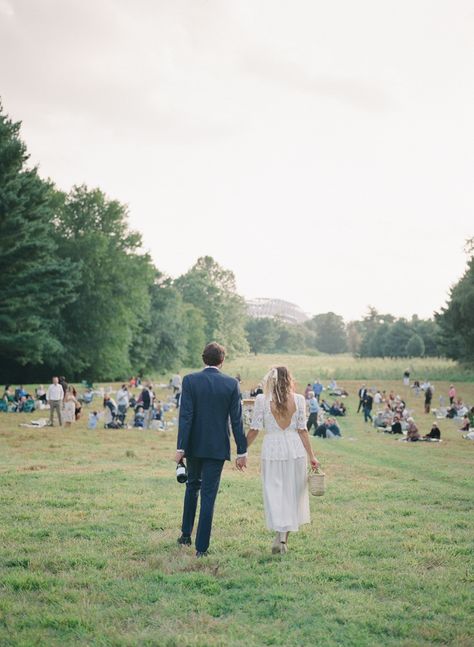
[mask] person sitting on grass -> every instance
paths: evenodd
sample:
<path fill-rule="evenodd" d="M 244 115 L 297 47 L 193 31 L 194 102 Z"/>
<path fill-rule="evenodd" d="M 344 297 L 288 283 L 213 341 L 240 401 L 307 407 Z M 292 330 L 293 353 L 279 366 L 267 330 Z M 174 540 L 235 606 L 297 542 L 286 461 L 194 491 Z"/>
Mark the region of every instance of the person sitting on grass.
<path fill-rule="evenodd" d="M 470 421 L 468 415 L 466 414 L 463 418 L 463 420 L 461 428 L 458 430 L 461 432 L 469 432 L 470 428 Z"/>
<path fill-rule="evenodd" d="M 134 417 L 133 427 L 136 428 L 144 428 L 145 420 L 145 415 L 143 407 L 139 404 L 136 408 L 136 411 Z"/>
<path fill-rule="evenodd" d="M 14 400 L 14 396 L 10 386 L 9 384 L 5 385 L 4 394 L 3 392 L 2 398 L 6 403 L 11 402 Z"/>
<path fill-rule="evenodd" d="M 394 434 L 398 434 L 402 435 L 403 433 L 401 424 L 399 416 L 395 415 L 392 423 L 390 427 L 386 429 L 386 433 Z"/>
<path fill-rule="evenodd" d="M 87 428 L 95 430 L 96 429 L 100 418 L 100 414 L 96 411 L 94 411 L 89 414 Z"/>
<path fill-rule="evenodd" d="M 92 403 L 94 395 L 93 391 L 91 388 L 87 388 L 82 397 L 82 402 L 86 405 L 88 405 Z"/>
<path fill-rule="evenodd" d="M 439 428 L 436 422 L 434 422 L 431 429 L 429 433 L 423 436 L 423 439 L 430 440 L 438 440 L 438 442 L 441 438 L 441 433 Z"/>
<path fill-rule="evenodd" d="M 469 420 L 471 428 L 472 427 L 474 427 L 474 406 L 469 409 L 469 410 L 466 414 Z"/>
<path fill-rule="evenodd" d="M 43 385 L 42 384 L 37 387 L 35 391 L 36 399 L 43 403 L 45 405 L 47 400 L 46 395 L 46 391 Z"/>
<path fill-rule="evenodd" d="M 328 403 L 327 403 L 325 399 L 322 399 L 320 405 L 323 410 L 327 413 L 331 412 L 330 411 L 330 407 Z"/>
<path fill-rule="evenodd" d="M 34 398 L 29 394 L 28 395 L 24 400 L 23 404 L 22 405 L 22 412 L 25 413 L 30 413 L 35 411 L 36 407 Z"/>
<path fill-rule="evenodd" d="M 16 410 L 14 410 L 18 413 L 22 413 L 26 402 L 26 396 L 22 396 L 17 400 L 16 405 Z"/>
<path fill-rule="evenodd" d="M 337 421 L 333 418 L 328 418 L 326 426 L 326 438 L 342 438 L 342 435 L 339 427 L 336 422 Z"/>
<path fill-rule="evenodd" d="M 250 393 L 250 397 L 252 398 L 256 398 L 258 395 L 263 394 L 262 384 L 259 383 L 256 388 L 251 389 Z"/>
<path fill-rule="evenodd" d="M 343 403 L 337 400 L 331 405 L 329 413 L 333 416 L 345 416 L 346 414 L 346 408 Z"/>
<path fill-rule="evenodd" d="M 414 417 L 409 417 L 407 421 L 408 423 L 407 435 L 407 439 L 405 440 L 412 442 L 419 441 L 420 439 L 420 435 L 417 427 L 413 418 Z"/>
<path fill-rule="evenodd" d="M 15 391 L 15 393 L 14 398 L 16 402 L 20 402 L 23 398 L 27 399 L 26 398 L 28 394 L 24 388 L 23 389 L 23 385 L 19 385 L 19 386 Z"/>
<path fill-rule="evenodd" d="M 326 420 L 319 424 L 315 430 L 314 435 L 315 437 L 326 438 L 327 436 L 328 421 Z"/>
<path fill-rule="evenodd" d="M 158 401 L 155 405 L 153 411 L 153 420 L 157 420 L 158 421 L 163 422 L 163 410 L 162 405 L 160 401 Z"/>
<path fill-rule="evenodd" d="M 374 420 L 373 424 L 375 428 L 380 429 L 386 429 L 387 425 L 387 420 L 382 411 L 378 411 L 374 419 Z"/>

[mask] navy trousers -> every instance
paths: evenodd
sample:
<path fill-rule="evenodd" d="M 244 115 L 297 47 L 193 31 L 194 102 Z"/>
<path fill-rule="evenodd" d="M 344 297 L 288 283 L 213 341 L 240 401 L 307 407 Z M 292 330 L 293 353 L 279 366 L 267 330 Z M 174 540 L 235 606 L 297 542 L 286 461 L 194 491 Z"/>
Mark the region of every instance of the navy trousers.
<path fill-rule="evenodd" d="M 225 460 L 201 458 L 187 458 L 188 480 L 186 484 L 182 525 L 182 535 L 191 536 L 194 525 L 199 495 L 201 496 L 199 519 L 195 543 L 196 551 L 205 552 L 209 548 L 215 502 L 220 482 L 221 475 Z"/>

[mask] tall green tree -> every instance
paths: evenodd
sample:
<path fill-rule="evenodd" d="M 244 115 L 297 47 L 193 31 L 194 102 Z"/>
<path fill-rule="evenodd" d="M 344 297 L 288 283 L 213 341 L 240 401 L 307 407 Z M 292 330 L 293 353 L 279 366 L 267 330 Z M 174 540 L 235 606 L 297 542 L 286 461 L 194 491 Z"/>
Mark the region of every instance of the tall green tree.
<path fill-rule="evenodd" d="M 18 367 L 43 364 L 46 358 L 57 358 L 64 350 L 58 334 L 58 320 L 65 307 L 72 300 L 75 284 L 73 263 L 58 257 L 57 248 L 53 235 L 54 203 L 52 185 L 42 180 L 36 169 L 27 167 L 28 156 L 26 147 L 20 137 L 20 123 L 12 121 L 4 112 L 0 103 L 0 360 L 1 372 L 11 377 L 18 372 Z"/>
<path fill-rule="evenodd" d="M 413 333 L 411 328 L 405 319 L 399 319 L 390 325 L 389 324 L 383 347 L 385 356 L 392 357 L 406 357 L 406 347 Z"/>
<path fill-rule="evenodd" d="M 422 357 L 425 352 L 425 345 L 422 337 L 418 334 L 414 333 L 408 341 L 406 345 L 405 352 L 406 356 L 411 357 Z"/>
<path fill-rule="evenodd" d="M 424 347 L 424 355 L 431 357 L 435 357 L 440 356 L 441 352 L 440 345 L 440 328 L 434 319 L 421 319 L 417 316 L 413 315 L 410 324 L 413 331 L 422 338 Z"/>
<path fill-rule="evenodd" d="M 205 330 L 206 322 L 201 310 L 190 304 L 185 303 L 184 308 L 183 315 L 186 328 L 186 353 L 184 359 L 184 365 L 190 367 L 199 367 L 202 363 L 202 352 L 206 342 L 206 337 Z"/>
<path fill-rule="evenodd" d="M 277 320 L 266 316 L 261 318 L 248 318 L 246 325 L 246 333 L 251 352 L 256 354 L 261 353 L 270 353 L 275 351 L 276 344 L 281 334 L 282 324 Z"/>
<path fill-rule="evenodd" d="M 223 268 L 209 255 L 198 259 L 194 266 L 185 274 L 175 280 L 175 284 L 182 295 L 185 302 L 193 305 L 200 310 L 205 320 L 205 333 L 207 341 L 216 340 L 224 345 L 231 356 L 248 351 L 248 345 L 245 333 L 246 309 L 244 300 L 237 294 L 234 273 Z"/>
<path fill-rule="evenodd" d="M 141 374 L 148 372 L 163 372 L 177 369 L 182 366 L 198 366 L 201 362 L 200 358 L 205 341 L 204 328 L 205 323 L 202 314 L 194 306 L 184 303 L 181 294 L 173 285 L 171 279 L 157 273 L 156 281 L 151 288 L 150 316 L 138 333 L 136 342 L 137 348 L 132 350 L 132 364 L 137 367 L 137 372 Z M 134 360 L 139 360 L 137 365 Z"/>
<path fill-rule="evenodd" d="M 319 351 L 326 353 L 333 354 L 344 353 L 347 349 L 347 336 L 344 321 L 342 317 L 332 312 L 320 314 L 315 316 L 305 324 L 308 328 L 316 333 L 316 345 Z"/>
<path fill-rule="evenodd" d="M 451 288 L 448 304 L 435 316 L 441 331 L 441 344 L 444 351 L 447 356 L 465 363 L 472 364 L 474 360 L 474 238 L 467 242 L 467 249 L 469 256 L 467 267 L 463 277 Z"/>
<path fill-rule="evenodd" d="M 364 332 L 363 329 L 362 322 L 358 321 L 351 321 L 346 325 L 347 344 L 348 350 L 351 354 L 355 356 L 359 356 L 361 350 L 361 346 Z"/>
<path fill-rule="evenodd" d="M 71 259 L 80 266 L 76 276 L 66 277 L 77 283 L 74 302 L 65 310 L 62 319 L 62 340 L 66 350 L 62 359 L 62 369 L 70 376 L 88 376 L 94 379 L 106 379 L 121 378 L 133 370 L 130 355 L 135 334 L 139 328 L 150 316 L 150 290 L 155 278 L 155 270 L 148 255 L 142 253 L 140 235 L 128 229 L 127 208 L 117 201 L 108 199 L 100 189 L 89 189 L 85 186 L 77 186 L 63 199 L 56 222 L 56 239 L 63 259 Z"/>

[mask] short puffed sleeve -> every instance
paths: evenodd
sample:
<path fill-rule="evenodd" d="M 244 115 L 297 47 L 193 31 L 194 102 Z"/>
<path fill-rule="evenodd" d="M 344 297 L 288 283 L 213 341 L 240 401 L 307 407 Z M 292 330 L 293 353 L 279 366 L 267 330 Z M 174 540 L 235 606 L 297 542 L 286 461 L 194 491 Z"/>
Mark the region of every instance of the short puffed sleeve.
<path fill-rule="evenodd" d="M 264 426 L 264 409 L 265 397 L 263 394 L 259 394 L 256 398 L 253 411 L 251 425 L 250 424 L 251 429 L 262 430 Z"/>
<path fill-rule="evenodd" d="M 296 399 L 297 409 L 297 417 L 296 415 L 297 429 L 299 430 L 303 430 L 307 428 L 306 419 L 306 404 L 304 396 L 298 395 Z"/>

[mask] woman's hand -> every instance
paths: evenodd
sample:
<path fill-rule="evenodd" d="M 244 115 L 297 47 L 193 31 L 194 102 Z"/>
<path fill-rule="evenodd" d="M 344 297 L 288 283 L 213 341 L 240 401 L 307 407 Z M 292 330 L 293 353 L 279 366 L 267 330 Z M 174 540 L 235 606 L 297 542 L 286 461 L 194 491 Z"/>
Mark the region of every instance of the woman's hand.
<path fill-rule="evenodd" d="M 314 470 L 315 470 L 319 469 L 320 465 L 320 464 L 316 457 L 313 455 L 310 459 L 311 468 Z"/>

